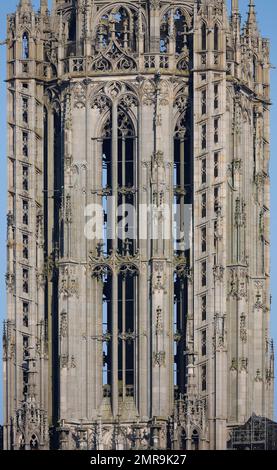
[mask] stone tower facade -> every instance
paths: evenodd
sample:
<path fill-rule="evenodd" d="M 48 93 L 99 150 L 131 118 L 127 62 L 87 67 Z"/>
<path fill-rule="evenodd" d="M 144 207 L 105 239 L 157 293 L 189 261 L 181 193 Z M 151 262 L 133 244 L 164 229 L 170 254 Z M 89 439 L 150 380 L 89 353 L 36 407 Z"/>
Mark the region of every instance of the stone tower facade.
<path fill-rule="evenodd" d="M 269 292 L 269 44 L 258 32 L 254 3 L 250 0 L 248 18 L 242 29 L 238 1 L 233 0 L 230 18 L 224 0 L 143 0 L 139 1 L 73 0 L 53 0 L 50 14 L 46 0 L 41 0 L 39 12 L 34 11 L 29 0 L 21 0 L 15 13 L 7 18 L 8 168 L 8 249 L 7 284 L 8 312 L 4 327 L 4 440 L 6 449 L 150 449 L 225 449 L 232 426 L 244 424 L 253 413 L 271 419 L 273 412 L 273 346 L 269 334 L 270 297 Z M 121 217 L 129 210 L 128 235 L 115 215 L 117 206 L 121 207 Z M 180 237 L 172 237 L 173 215 L 177 206 Z"/>

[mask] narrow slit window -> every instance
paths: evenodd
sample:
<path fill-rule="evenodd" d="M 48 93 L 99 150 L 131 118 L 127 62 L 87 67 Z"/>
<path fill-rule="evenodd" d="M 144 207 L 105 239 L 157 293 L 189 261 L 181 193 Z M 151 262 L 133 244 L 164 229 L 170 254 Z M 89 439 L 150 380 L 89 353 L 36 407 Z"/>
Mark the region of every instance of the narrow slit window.
<path fill-rule="evenodd" d="M 214 246 L 215 250 L 217 246 L 218 234 L 218 223 L 216 220 L 214 223 Z"/>
<path fill-rule="evenodd" d="M 201 183 L 204 184 L 207 182 L 207 168 L 206 159 L 202 159 L 201 162 Z"/>
<path fill-rule="evenodd" d="M 28 166 L 23 166 L 22 173 L 22 188 L 24 191 L 28 191 L 29 189 L 29 170 Z"/>
<path fill-rule="evenodd" d="M 216 84 L 214 86 L 214 108 L 216 111 L 219 107 L 219 86 L 220 85 Z"/>
<path fill-rule="evenodd" d="M 207 265 L 206 261 L 205 261 L 201 263 L 201 283 L 202 287 L 205 287 L 207 284 Z"/>
<path fill-rule="evenodd" d="M 207 125 L 205 124 L 202 125 L 201 138 L 201 144 L 202 150 L 205 150 L 207 145 Z"/>
<path fill-rule="evenodd" d="M 28 259 L 29 257 L 29 244 L 28 235 L 24 234 L 23 234 L 22 238 L 23 250 L 22 252 L 23 256 L 24 259 Z"/>
<path fill-rule="evenodd" d="M 26 360 L 29 356 L 29 337 L 27 336 L 23 336 L 23 360 Z"/>
<path fill-rule="evenodd" d="M 23 97 L 22 102 L 22 117 L 23 123 L 27 124 L 28 122 L 28 116 L 29 118 L 28 111 L 28 98 Z"/>
<path fill-rule="evenodd" d="M 29 273 L 28 269 L 23 269 L 22 276 L 23 274 L 23 293 L 28 294 L 29 292 Z"/>
<path fill-rule="evenodd" d="M 28 156 L 29 151 L 28 148 L 28 132 L 23 132 L 22 135 L 22 150 L 23 156 L 27 158 Z"/>
<path fill-rule="evenodd" d="M 29 36 L 27 32 L 24 32 L 24 33 L 22 37 L 22 59 L 29 59 Z"/>
<path fill-rule="evenodd" d="M 219 140 L 219 119 L 217 118 L 215 119 L 214 120 L 214 143 L 217 144 L 218 144 Z"/>
<path fill-rule="evenodd" d="M 207 300 L 206 295 L 201 297 L 201 309 L 202 317 L 202 321 L 206 321 L 207 315 Z"/>
<path fill-rule="evenodd" d="M 23 302 L 23 325 L 24 327 L 28 327 L 29 325 L 29 303 L 27 302 Z"/>
<path fill-rule="evenodd" d="M 219 28 L 217 24 L 215 24 L 214 31 L 214 50 L 217 51 L 219 50 Z"/>
<path fill-rule="evenodd" d="M 214 212 L 217 213 L 219 209 L 219 188 L 218 186 L 214 188 Z"/>
<path fill-rule="evenodd" d="M 201 372 L 201 377 L 202 391 L 206 391 L 207 383 L 207 368 L 205 364 L 203 367 L 202 365 Z"/>
<path fill-rule="evenodd" d="M 201 47 L 202 51 L 205 51 L 207 48 L 207 29 L 205 23 L 203 23 L 201 29 Z"/>
<path fill-rule="evenodd" d="M 24 200 L 23 199 L 22 208 L 23 208 L 22 221 L 24 225 L 28 225 L 29 219 L 29 206 L 28 201 Z"/>
<path fill-rule="evenodd" d="M 206 227 L 203 227 L 201 230 L 201 249 L 202 253 L 206 252 L 207 246 L 207 232 Z"/>
<path fill-rule="evenodd" d="M 219 174 L 219 154 L 217 151 L 214 155 L 214 177 L 215 179 L 218 178 Z"/>
<path fill-rule="evenodd" d="M 201 114 L 204 115 L 206 114 L 207 110 L 207 94 L 206 90 L 202 90 L 201 95 Z"/>
<path fill-rule="evenodd" d="M 206 334 L 206 330 L 202 330 L 204 331 L 201 331 L 201 353 L 204 358 L 206 355 L 207 350 L 206 347 L 206 339 L 207 335 Z"/>
<path fill-rule="evenodd" d="M 205 218 L 206 216 L 206 212 L 207 200 L 206 193 L 204 193 L 203 195 L 202 193 L 201 200 L 201 214 L 202 218 Z"/>

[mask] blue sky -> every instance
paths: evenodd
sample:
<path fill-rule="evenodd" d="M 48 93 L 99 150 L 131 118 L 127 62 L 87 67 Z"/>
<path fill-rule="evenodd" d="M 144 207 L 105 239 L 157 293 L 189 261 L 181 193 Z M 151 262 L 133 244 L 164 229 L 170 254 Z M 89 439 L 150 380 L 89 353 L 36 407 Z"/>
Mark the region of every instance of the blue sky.
<path fill-rule="evenodd" d="M 6 142 L 6 98 L 5 94 L 6 90 L 4 81 L 5 77 L 5 47 L 0 45 L 0 153 L 0 245 L 1 249 L 0 254 L 0 306 L 1 340 L 2 338 L 2 325 L 5 314 L 5 295 L 6 249 Z M 277 71 L 273 67 L 271 77 L 272 91 L 271 95 L 273 104 L 271 112 L 271 207 L 271 285 L 272 294 L 271 333 L 277 345 L 277 293 L 274 292 L 277 287 L 277 175 L 277 162 L 276 158 L 277 148 Z M 271 62 L 273 66 L 277 66 L 277 29 L 276 25 L 277 7 L 277 0 L 256 0 L 256 7 L 260 29 L 263 35 L 271 39 Z M 15 11 L 18 0 L 0 0 L 0 41 L 5 40 L 6 22 L 6 14 Z M 242 14 L 245 14 L 249 0 L 239 0 Z M 275 398 L 275 410 L 277 410 L 277 387 L 276 385 Z M 2 369 L 2 345 L 0 345 L 0 363 Z M 1 386 L 2 382 L 0 379 L 0 403 L 2 402 L 2 393 Z M 2 422 L 2 408 L 0 404 L 0 423 Z M 39 5 L 39 0 L 33 1 L 35 7 Z"/>

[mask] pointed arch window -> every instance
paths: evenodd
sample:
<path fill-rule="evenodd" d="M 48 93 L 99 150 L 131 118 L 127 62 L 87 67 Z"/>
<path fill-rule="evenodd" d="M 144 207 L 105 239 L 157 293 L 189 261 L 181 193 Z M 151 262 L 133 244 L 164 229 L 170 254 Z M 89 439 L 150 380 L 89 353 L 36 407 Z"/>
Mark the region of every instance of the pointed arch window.
<path fill-rule="evenodd" d="M 135 349 L 136 345 L 135 318 L 135 308 L 137 304 L 138 274 L 136 267 L 132 265 L 130 261 L 135 253 L 137 237 L 135 211 L 132 215 L 131 207 L 136 208 L 136 145 L 137 139 L 133 122 L 127 108 L 137 104 L 135 98 L 125 95 L 119 102 L 115 110 L 109 107 L 102 130 L 101 147 L 102 173 L 102 205 L 104 217 L 103 236 L 98 252 L 99 256 L 107 258 L 107 266 L 105 275 L 101 274 L 102 286 L 102 335 L 104 339 L 102 352 L 103 358 L 102 378 L 103 382 L 103 393 L 105 397 L 113 397 L 113 378 L 117 376 L 118 392 L 119 397 L 134 397 L 135 373 Z M 116 253 L 119 258 L 119 267 L 117 271 L 110 269 L 108 262 L 111 253 Z M 117 228 L 117 234 L 114 238 L 114 210 L 118 209 Z M 110 204 L 110 196 L 114 196 L 114 204 Z M 119 332 L 116 336 L 111 333 L 115 331 Z M 113 112 L 117 113 L 116 119 Z"/>
<path fill-rule="evenodd" d="M 176 49 L 176 53 L 180 54 L 181 53 L 185 51 L 185 50 L 188 46 L 188 27 L 186 18 L 184 14 L 183 14 L 181 10 L 177 9 L 174 16 L 174 23 L 176 34 L 175 43 Z"/>
<path fill-rule="evenodd" d="M 38 439 L 36 435 L 34 433 L 31 437 L 30 442 L 30 450 L 37 450 L 38 448 Z"/>
<path fill-rule="evenodd" d="M 207 31 L 206 24 L 204 23 L 202 23 L 201 30 L 201 50 L 204 51 L 207 49 Z"/>
<path fill-rule="evenodd" d="M 130 18 L 128 13 L 125 8 L 121 7 L 118 11 L 118 12 L 114 14 L 114 24 L 115 36 L 119 44 L 125 49 L 127 49 L 130 44 L 131 35 L 130 26 Z"/>
<path fill-rule="evenodd" d="M 198 430 L 193 430 L 191 438 L 191 449 L 194 450 L 199 450 L 199 435 L 197 431 Z"/>
<path fill-rule="evenodd" d="M 219 49 L 219 29 L 218 24 L 215 24 L 214 29 L 214 51 L 218 51 Z"/>
<path fill-rule="evenodd" d="M 68 27 L 68 38 L 69 42 L 73 42 L 76 41 L 76 14 L 77 13 L 73 12 L 69 20 Z"/>
<path fill-rule="evenodd" d="M 188 303 L 188 284 L 190 260 L 190 249 L 186 235 L 188 217 L 189 215 L 186 211 L 187 204 L 190 204 L 192 191 L 191 168 L 190 135 L 187 128 L 188 117 L 187 110 L 181 114 L 177 120 L 174 133 L 174 161 L 173 174 L 174 196 L 174 204 L 177 210 L 176 217 L 177 226 L 175 230 L 174 245 L 175 254 L 180 263 L 176 267 L 173 279 L 174 285 L 174 316 L 173 320 L 174 342 L 174 383 L 177 398 L 181 392 L 181 394 L 185 393 L 186 387 L 186 365 L 184 359 L 184 353 L 187 348 L 187 336 L 186 332 Z"/>
<path fill-rule="evenodd" d="M 175 50 L 178 55 L 182 53 L 189 47 L 188 40 L 188 23 L 186 18 L 184 14 L 181 9 L 177 9 L 174 11 L 170 11 L 164 14 L 161 22 L 160 31 L 160 52 L 164 53 L 168 52 L 168 48 L 169 42 L 172 37 L 175 42 Z"/>
<path fill-rule="evenodd" d="M 29 36 L 27 32 L 24 32 L 22 38 L 22 59 L 29 59 Z"/>
<path fill-rule="evenodd" d="M 104 14 L 100 19 L 97 34 L 97 45 L 99 49 L 107 48 L 112 41 L 116 41 L 117 44 L 126 51 L 129 50 L 135 51 L 137 46 L 136 29 L 139 25 L 139 20 L 138 13 L 128 8 L 121 7 L 119 8 L 115 8 L 110 12 Z"/>
<path fill-rule="evenodd" d="M 165 53 L 168 52 L 169 31 L 169 15 L 168 13 L 164 15 L 161 22 L 160 33 L 160 51 L 161 53 Z"/>

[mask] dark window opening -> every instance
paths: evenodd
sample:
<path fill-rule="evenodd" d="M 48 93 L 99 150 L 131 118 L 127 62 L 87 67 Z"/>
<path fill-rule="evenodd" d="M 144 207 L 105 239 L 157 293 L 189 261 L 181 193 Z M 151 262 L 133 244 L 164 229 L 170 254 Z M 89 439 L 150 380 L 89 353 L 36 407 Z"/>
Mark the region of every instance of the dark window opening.
<path fill-rule="evenodd" d="M 28 225 L 29 221 L 29 206 L 28 201 L 24 200 L 23 200 L 22 204 L 23 208 L 22 221 L 24 225 Z"/>
<path fill-rule="evenodd" d="M 219 106 L 219 86 L 220 85 L 216 84 L 214 86 L 214 109 L 217 110 Z"/>
<path fill-rule="evenodd" d="M 197 450 L 195 451 L 199 450 L 199 435 L 197 431 L 195 429 L 192 434 L 191 441 L 191 449 L 193 450 Z"/>
<path fill-rule="evenodd" d="M 29 244 L 28 235 L 23 234 L 22 239 L 23 246 L 22 253 L 24 259 L 28 259 L 29 257 Z"/>
<path fill-rule="evenodd" d="M 207 232 L 206 227 L 203 227 L 201 230 L 201 248 L 202 252 L 206 252 L 207 244 Z"/>
<path fill-rule="evenodd" d="M 111 341 L 112 323 L 112 275 L 110 271 L 107 271 L 103 277 L 103 289 L 102 312 L 102 330 L 103 338 L 105 338 L 105 341 L 103 341 L 103 350 L 102 348 L 103 362 L 102 374 L 103 392 L 104 396 L 110 396 L 111 392 L 112 374 L 112 345 Z"/>
<path fill-rule="evenodd" d="M 214 212 L 217 213 L 219 209 L 219 188 L 218 186 L 214 188 Z"/>
<path fill-rule="evenodd" d="M 201 111 L 202 115 L 205 115 L 207 111 L 207 94 L 206 90 L 202 90 L 201 95 Z"/>
<path fill-rule="evenodd" d="M 207 315 L 207 300 L 206 295 L 205 295 L 201 297 L 201 309 L 202 317 L 202 321 L 206 321 Z"/>
<path fill-rule="evenodd" d="M 219 50 L 219 28 L 217 24 L 215 24 L 214 31 L 214 50 L 217 51 Z"/>
<path fill-rule="evenodd" d="M 22 62 L 22 72 L 24 73 L 28 73 L 29 70 L 28 63 L 24 62 L 23 64 Z"/>
<path fill-rule="evenodd" d="M 201 197 L 201 217 L 204 218 L 206 217 L 207 205 L 207 198 L 206 193 L 203 193 Z"/>
<path fill-rule="evenodd" d="M 207 266 L 206 261 L 205 261 L 201 263 L 201 283 L 202 287 L 205 287 L 207 284 Z"/>
<path fill-rule="evenodd" d="M 188 298 L 188 280 L 185 273 L 175 273 L 174 278 L 174 326 L 173 324 L 174 332 L 174 379 L 175 391 L 177 391 L 176 396 L 178 398 L 180 393 L 181 394 L 185 393 L 186 383 L 186 363 L 184 359 L 184 355 L 187 348 L 186 345 L 186 328 L 187 320 Z"/>
<path fill-rule="evenodd" d="M 23 132 L 22 135 L 22 152 L 24 157 L 28 157 L 28 134 L 27 132 Z"/>
<path fill-rule="evenodd" d="M 214 178 L 218 178 L 219 174 L 219 154 L 217 151 L 214 155 Z"/>
<path fill-rule="evenodd" d="M 118 370 L 119 392 L 119 396 L 134 396 L 134 374 L 135 364 L 134 360 L 135 354 L 135 315 L 136 293 L 136 272 L 130 272 L 128 267 L 127 272 L 124 266 L 122 270 L 118 278 L 118 325 L 119 337 L 118 360 Z"/>
<path fill-rule="evenodd" d="M 24 360 L 28 359 L 29 355 L 29 337 L 27 336 L 23 336 L 23 360 L 26 361 Z"/>
<path fill-rule="evenodd" d="M 214 143 L 217 144 L 218 144 L 219 140 L 219 120 L 217 117 L 214 121 Z"/>
<path fill-rule="evenodd" d="M 28 122 L 28 99 L 24 97 L 22 100 L 22 119 L 25 124 L 29 123 Z"/>
<path fill-rule="evenodd" d="M 22 274 L 23 283 L 22 285 L 23 293 L 29 294 L 29 271 L 27 269 L 23 269 Z"/>
<path fill-rule="evenodd" d="M 206 159 L 202 159 L 201 162 L 201 182 L 202 184 L 206 184 L 207 180 L 207 168 Z"/>
<path fill-rule="evenodd" d="M 29 325 L 29 303 L 25 302 L 23 302 L 23 325 L 24 327 L 28 327 Z"/>
<path fill-rule="evenodd" d="M 202 51 L 205 51 L 207 48 L 207 29 L 205 23 L 203 23 L 201 29 L 201 47 Z"/>
<path fill-rule="evenodd" d="M 38 440 L 37 436 L 33 434 L 30 441 L 30 450 L 37 450 L 38 448 Z"/>
<path fill-rule="evenodd" d="M 69 21 L 68 32 L 68 38 L 69 42 L 73 42 L 76 41 L 76 17 L 75 13 L 73 13 Z"/>
<path fill-rule="evenodd" d="M 201 143 L 202 150 L 205 150 L 207 145 L 207 125 L 205 124 L 203 125 L 202 126 Z"/>
<path fill-rule="evenodd" d="M 28 166 L 23 166 L 22 171 L 23 175 L 22 176 L 22 188 L 24 191 L 28 191 L 29 189 L 29 170 Z"/>

